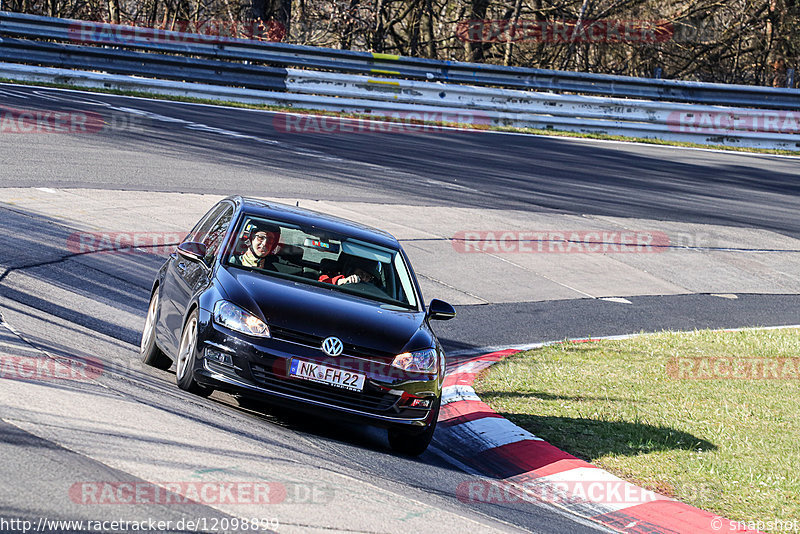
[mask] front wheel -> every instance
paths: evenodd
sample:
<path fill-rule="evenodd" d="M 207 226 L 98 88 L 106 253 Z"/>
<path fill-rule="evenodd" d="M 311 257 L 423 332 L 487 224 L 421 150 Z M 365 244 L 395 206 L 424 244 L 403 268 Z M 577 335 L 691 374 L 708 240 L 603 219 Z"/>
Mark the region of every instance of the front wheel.
<path fill-rule="evenodd" d="M 429 445 L 433 436 L 438 418 L 440 401 L 438 399 L 434 408 L 434 415 L 432 423 L 426 429 L 421 432 L 418 431 L 414 432 L 410 430 L 402 428 L 390 428 L 388 431 L 388 440 L 391 447 L 395 452 L 406 455 L 413 456 L 417 456 L 423 453 Z"/>
<path fill-rule="evenodd" d="M 155 339 L 156 324 L 158 312 L 159 296 L 159 292 L 157 289 L 151 298 L 142 335 L 140 347 L 140 353 L 141 361 L 146 364 L 162 370 L 168 370 L 172 364 L 172 360 L 158 348 Z"/>
<path fill-rule="evenodd" d="M 194 378 L 194 370 L 196 359 L 197 348 L 198 328 L 197 312 L 195 309 L 187 320 L 183 330 L 176 368 L 176 380 L 178 387 L 186 391 L 205 397 L 211 394 L 213 390 L 209 388 L 199 385 Z"/>

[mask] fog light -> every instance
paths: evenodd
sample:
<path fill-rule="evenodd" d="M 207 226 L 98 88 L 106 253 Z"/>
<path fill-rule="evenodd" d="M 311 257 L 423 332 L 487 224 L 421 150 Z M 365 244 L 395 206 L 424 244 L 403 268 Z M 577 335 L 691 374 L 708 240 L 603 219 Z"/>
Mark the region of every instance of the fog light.
<path fill-rule="evenodd" d="M 206 348 L 205 354 L 205 358 L 211 361 L 224 365 L 228 366 L 233 367 L 232 359 L 230 355 L 210 348 Z"/>
<path fill-rule="evenodd" d="M 430 406 L 430 400 L 424 399 L 413 399 L 409 405 L 410 407 L 423 408 L 429 408 Z"/>

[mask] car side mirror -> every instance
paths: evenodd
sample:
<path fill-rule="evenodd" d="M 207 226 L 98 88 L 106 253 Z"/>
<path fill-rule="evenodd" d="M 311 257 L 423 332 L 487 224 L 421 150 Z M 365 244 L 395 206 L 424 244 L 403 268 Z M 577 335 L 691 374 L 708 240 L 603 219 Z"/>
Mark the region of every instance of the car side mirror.
<path fill-rule="evenodd" d="M 204 262 L 207 252 L 207 248 L 204 243 L 187 241 L 178 245 L 177 249 L 177 253 L 184 258 L 191 261 Z"/>
<path fill-rule="evenodd" d="M 433 299 L 428 306 L 428 317 L 432 320 L 449 320 L 456 316 L 456 312 L 452 305 L 446 302 L 437 299 Z"/>

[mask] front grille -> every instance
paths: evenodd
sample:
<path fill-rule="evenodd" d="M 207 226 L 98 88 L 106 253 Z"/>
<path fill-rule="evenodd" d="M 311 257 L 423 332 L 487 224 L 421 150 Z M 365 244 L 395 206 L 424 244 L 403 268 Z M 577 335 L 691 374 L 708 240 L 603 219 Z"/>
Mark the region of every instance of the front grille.
<path fill-rule="evenodd" d="M 325 338 L 297 331 L 279 327 L 270 326 L 270 330 L 272 338 L 302 345 L 312 348 L 320 349 L 323 341 Z M 395 354 L 378 351 L 365 347 L 352 344 L 344 343 L 343 354 L 363 358 L 385 360 L 393 358 Z"/>
<path fill-rule="evenodd" d="M 324 384 L 280 376 L 272 372 L 270 368 L 259 364 L 251 363 L 250 368 L 254 380 L 261 385 L 272 391 L 288 394 L 322 402 L 332 405 L 347 408 L 378 414 L 383 414 L 391 410 L 394 416 L 402 416 L 393 408 L 400 397 L 375 388 L 367 382 L 362 392 L 351 391 Z"/>

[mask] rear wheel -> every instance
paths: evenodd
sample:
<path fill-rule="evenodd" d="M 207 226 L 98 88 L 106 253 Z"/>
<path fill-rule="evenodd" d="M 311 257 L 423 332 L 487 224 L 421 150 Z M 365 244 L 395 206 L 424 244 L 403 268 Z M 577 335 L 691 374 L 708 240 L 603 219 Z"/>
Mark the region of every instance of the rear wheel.
<path fill-rule="evenodd" d="M 196 361 L 198 330 L 197 310 L 194 310 L 187 320 L 183 330 L 178 358 L 176 365 L 176 380 L 178 387 L 186 391 L 205 397 L 211 394 L 214 390 L 200 385 L 194 380 L 194 369 Z"/>
<path fill-rule="evenodd" d="M 434 433 L 439 412 L 440 401 L 438 399 L 434 408 L 434 413 L 433 422 L 424 430 L 415 432 L 407 429 L 399 428 L 390 428 L 388 431 L 388 438 L 391 448 L 398 453 L 411 456 L 417 456 L 421 454 L 426 450 L 430 443 Z"/>
<path fill-rule="evenodd" d="M 157 289 L 151 298 L 142 335 L 140 347 L 140 356 L 143 363 L 157 368 L 163 370 L 168 370 L 172 364 L 172 360 L 158 348 L 155 339 L 155 335 L 159 298 L 159 293 Z"/>

